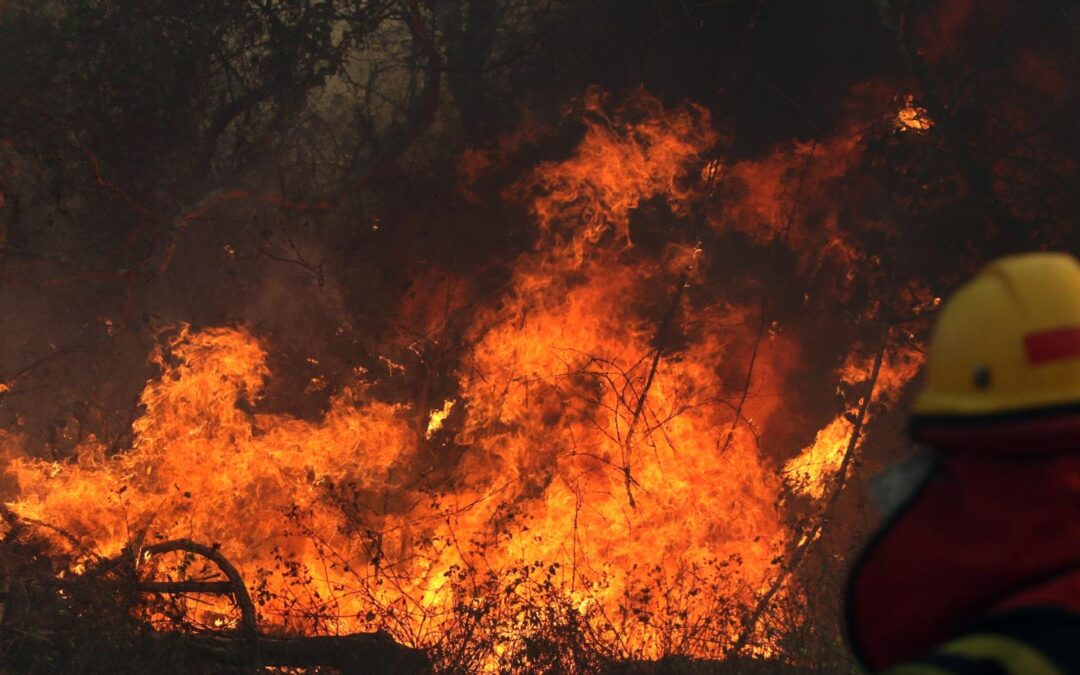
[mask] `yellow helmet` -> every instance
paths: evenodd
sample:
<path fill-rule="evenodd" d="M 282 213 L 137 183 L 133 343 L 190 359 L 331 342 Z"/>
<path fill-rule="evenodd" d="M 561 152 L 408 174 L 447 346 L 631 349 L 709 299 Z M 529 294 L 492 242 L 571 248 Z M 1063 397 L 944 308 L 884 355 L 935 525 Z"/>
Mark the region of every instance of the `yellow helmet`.
<path fill-rule="evenodd" d="M 1080 262 L 1064 253 L 1033 253 L 1010 256 L 990 263 L 974 279 L 959 289 L 943 308 L 932 335 L 925 387 L 913 406 L 913 433 L 931 422 L 980 422 L 1026 416 L 1031 413 L 1050 413 L 1073 406 L 1080 408 Z"/>

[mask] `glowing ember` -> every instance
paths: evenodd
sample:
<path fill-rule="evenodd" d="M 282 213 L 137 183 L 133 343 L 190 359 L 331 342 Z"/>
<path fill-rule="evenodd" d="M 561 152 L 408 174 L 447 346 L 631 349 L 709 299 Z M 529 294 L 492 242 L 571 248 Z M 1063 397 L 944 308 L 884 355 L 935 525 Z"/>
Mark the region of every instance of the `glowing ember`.
<path fill-rule="evenodd" d="M 926 109 L 915 105 L 914 102 L 914 97 L 909 95 L 905 98 L 904 105 L 897 113 L 895 126 L 898 131 L 903 132 L 924 132 L 930 130 L 933 126 L 933 122 L 929 117 Z"/>

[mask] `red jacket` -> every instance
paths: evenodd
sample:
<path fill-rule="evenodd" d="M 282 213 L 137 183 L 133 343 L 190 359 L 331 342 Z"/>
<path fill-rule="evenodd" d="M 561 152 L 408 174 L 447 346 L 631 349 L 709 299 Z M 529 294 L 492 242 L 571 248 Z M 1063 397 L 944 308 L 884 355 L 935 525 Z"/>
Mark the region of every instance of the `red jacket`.
<path fill-rule="evenodd" d="M 1008 615 L 1023 615 L 1020 627 L 1046 620 L 1049 627 L 1066 626 L 1073 639 L 1062 640 L 1066 654 L 1053 657 L 1071 662 L 1056 673 L 1080 673 L 1080 453 L 1073 451 L 1030 451 L 1012 444 L 1009 452 L 999 452 L 1001 439 L 1012 436 L 1004 433 L 993 438 L 994 451 L 943 450 L 936 470 L 901 512 L 892 518 L 865 549 L 851 573 L 847 609 L 848 631 L 854 651 L 871 669 L 878 670 L 931 656 L 942 646 L 989 621 L 1006 622 Z M 1046 609 L 1044 619 L 1032 618 L 1032 610 Z"/>

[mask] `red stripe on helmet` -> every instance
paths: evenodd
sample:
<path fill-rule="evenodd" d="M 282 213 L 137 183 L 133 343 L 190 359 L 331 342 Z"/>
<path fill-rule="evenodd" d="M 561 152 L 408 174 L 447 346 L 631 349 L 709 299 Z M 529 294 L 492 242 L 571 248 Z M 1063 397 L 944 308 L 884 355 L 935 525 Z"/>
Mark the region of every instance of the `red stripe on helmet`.
<path fill-rule="evenodd" d="M 1063 359 L 1080 357 L 1080 327 L 1071 327 L 1029 334 L 1024 337 L 1024 345 L 1028 362 L 1032 364 L 1036 364 Z"/>

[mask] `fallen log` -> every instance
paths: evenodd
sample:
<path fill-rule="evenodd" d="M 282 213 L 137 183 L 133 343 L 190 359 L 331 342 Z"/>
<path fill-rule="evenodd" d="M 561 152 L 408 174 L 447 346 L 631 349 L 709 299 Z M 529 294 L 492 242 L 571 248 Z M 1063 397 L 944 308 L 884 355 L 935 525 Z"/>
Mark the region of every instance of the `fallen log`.
<path fill-rule="evenodd" d="M 232 594 L 234 586 L 230 581 L 210 581 L 152 582 L 139 582 L 136 586 L 136 590 L 140 592 L 168 594 L 199 593 L 221 595 Z"/>
<path fill-rule="evenodd" d="M 350 675 L 380 674 L 407 675 L 432 672 L 430 659 L 426 651 L 401 645 L 385 632 L 330 636 L 291 636 L 259 632 L 254 605 L 237 568 L 216 548 L 185 539 L 168 541 L 131 550 L 114 559 L 96 561 L 91 573 L 58 577 L 52 566 L 42 562 L 37 546 L 17 543 L 24 522 L 8 516 L 14 530 L 0 537 L 0 637 L 5 637 L 0 672 L 45 672 L 68 666 L 74 671 L 102 671 L 102 665 L 137 657 L 140 664 L 152 664 L 157 673 L 163 664 L 171 664 L 170 672 L 220 672 L 233 669 L 329 667 Z M 122 586 L 134 591 L 134 602 L 144 595 L 212 594 L 231 597 L 241 614 L 236 628 L 218 633 L 199 630 L 160 631 L 122 619 L 127 610 L 116 603 Z M 153 557 L 174 553 L 200 556 L 215 563 L 225 580 L 153 579 L 144 567 Z M 98 603 L 110 625 L 95 624 L 90 605 L 71 606 L 77 597 L 78 602 Z M 86 649 L 87 640 L 96 640 L 101 652 Z M 17 566 L 17 574 L 12 572 L 10 561 Z M 7 516 L 0 505 L 0 517 Z"/>
<path fill-rule="evenodd" d="M 226 667 L 305 667 L 323 666 L 336 668 L 351 675 L 378 674 L 406 675 L 431 672 L 431 666 L 428 656 L 423 650 L 405 647 L 397 643 L 385 632 L 339 636 L 285 637 L 260 634 L 248 637 L 217 634 L 150 633 L 150 641 L 161 649 L 168 650 L 180 649 L 193 661 L 217 668 Z"/>
<path fill-rule="evenodd" d="M 337 636 L 278 636 L 258 632 L 255 609 L 239 571 L 216 547 L 203 545 L 188 539 L 177 539 L 145 547 L 138 559 L 146 560 L 154 556 L 177 552 L 198 555 L 213 561 L 226 577 L 227 581 L 204 581 L 190 580 L 168 581 L 141 580 L 135 588 L 141 593 L 168 594 L 203 593 L 231 596 L 242 614 L 238 631 L 230 632 L 155 632 L 150 634 L 150 644 L 165 649 L 183 649 L 191 660 L 213 667 L 301 667 L 324 666 L 337 668 L 345 673 L 386 673 L 403 675 L 430 671 L 430 662 L 425 651 L 399 645 L 385 632 L 365 633 Z"/>

